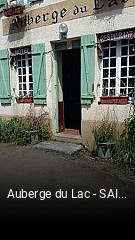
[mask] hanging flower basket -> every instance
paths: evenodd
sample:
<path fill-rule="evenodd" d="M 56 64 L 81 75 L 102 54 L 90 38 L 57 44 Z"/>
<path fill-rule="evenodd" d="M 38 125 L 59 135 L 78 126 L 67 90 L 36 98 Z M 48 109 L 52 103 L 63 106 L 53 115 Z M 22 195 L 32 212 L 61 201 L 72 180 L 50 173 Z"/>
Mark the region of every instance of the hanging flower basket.
<path fill-rule="evenodd" d="M 26 96 L 22 97 L 24 96 L 18 96 L 20 97 L 16 97 L 16 102 L 19 103 L 33 103 L 33 97 L 31 96 Z"/>
<path fill-rule="evenodd" d="M 99 98 L 101 99 L 100 100 L 102 104 L 128 104 L 129 97 L 127 96 L 103 96 Z"/>
<path fill-rule="evenodd" d="M 9 17 L 13 15 L 19 15 L 23 13 L 24 7 L 25 6 L 19 6 L 21 5 L 17 6 L 12 6 L 4 9 L 3 14 L 4 12 L 4 16 Z"/>

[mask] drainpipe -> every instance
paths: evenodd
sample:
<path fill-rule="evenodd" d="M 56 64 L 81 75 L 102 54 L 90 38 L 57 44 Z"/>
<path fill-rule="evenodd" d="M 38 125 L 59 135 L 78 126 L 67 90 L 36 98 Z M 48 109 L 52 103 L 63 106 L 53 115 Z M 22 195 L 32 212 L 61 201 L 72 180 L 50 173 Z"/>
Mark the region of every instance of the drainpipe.
<path fill-rule="evenodd" d="M 135 115 L 135 78 L 134 81 L 134 106 L 133 115 Z"/>

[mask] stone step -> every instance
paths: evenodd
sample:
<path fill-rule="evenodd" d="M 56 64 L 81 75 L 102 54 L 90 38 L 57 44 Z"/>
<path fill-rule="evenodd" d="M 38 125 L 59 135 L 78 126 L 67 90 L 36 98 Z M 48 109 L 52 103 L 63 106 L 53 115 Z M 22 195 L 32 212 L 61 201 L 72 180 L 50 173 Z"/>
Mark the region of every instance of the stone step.
<path fill-rule="evenodd" d="M 51 139 L 54 141 L 64 142 L 71 143 L 82 144 L 82 139 L 80 135 L 75 135 L 59 133 L 58 134 L 54 134 Z"/>
<path fill-rule="evenodd" d="M 44 141 L 46 142 L 42 142 L 38 144 L 34 145 L 34 148 L 47 150 L 55 151 L 71 155 L 83 149 L 83 146 L 78 144 L 68 143 L 63 142 L 51 141 Z"/>

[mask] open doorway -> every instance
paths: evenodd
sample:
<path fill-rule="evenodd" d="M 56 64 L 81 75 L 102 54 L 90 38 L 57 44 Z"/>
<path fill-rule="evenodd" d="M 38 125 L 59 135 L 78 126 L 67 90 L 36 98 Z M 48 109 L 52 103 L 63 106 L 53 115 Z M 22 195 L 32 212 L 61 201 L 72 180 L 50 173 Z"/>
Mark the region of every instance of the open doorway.
<path fill-rule="evenodd" d="M 80 92 L 80 48 L 76 48 L 78 49 L 67 50 L 63 50 L 62 53 L 62 59 L 61 57 L 62 63 L 62 80 L 63 100 L 63 107 L 61 102 L 61 108 L 59 112 L 59 119 L 61 118 L 62 119 L 63 117 L 63 123 L 64 127 L 62 131 L 64 131 L 64 130 L 68 133 L 76 133 L 80 134 L 81 132 L 81 113 Z M 62 111 L 62 107 L 63 109 L 63 114 Z M 58 123 L 61 124 L 61 121 Z M 61 130 L 61 125 L 60 128 Z"/>

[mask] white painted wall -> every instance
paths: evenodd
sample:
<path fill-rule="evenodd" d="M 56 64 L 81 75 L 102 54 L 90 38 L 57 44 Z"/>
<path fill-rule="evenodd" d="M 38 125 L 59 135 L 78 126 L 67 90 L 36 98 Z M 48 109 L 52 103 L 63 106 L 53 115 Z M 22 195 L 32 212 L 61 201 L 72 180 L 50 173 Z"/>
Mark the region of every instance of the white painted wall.
<path fill-rule="evenodd" d="M 67 21 L 68 29 L 68 38 L 79 38 L 83 35 L 87 35 L 93 33 L 101 33 L 126 29 L 135 28 L 135 7 L 131 7 L 129 8 L 125 8 L 121 10 L 118 10 L 107 13 L 77 19 L 71 21 Z M 59 40 L 59 24 L 49 25 L 45 27 L 38 28 L 27 31 L 14 34 L 7 36 L 3 36 L 2 29 L 2 20 L 4 17 L 0 16 L 0 49 L 10 48 L 14 48 L 33 44 L 45 42 L 45 48 L 47 53 L 49 51 L 55 46 L 51 43 Z M 56 107 L 55 76 L 55 64 L 53 52 L 46 55 L 46 66 L 47 88 L 47 107 L 43 107 L 45 111 L 48 111 L 53 121 L 53 129 L 55 132 L 56 114 Z M 101 119 L 104 113 L 108 111 L 108 106 L 98 105 L 98 90 L 97 86 L 99 79 L 99 69 L 97 57 L 96 56 L 95 65 L 95 92 L 96 98 L 92 106 L 88 107 L 82 107 L 82 120 L 90 120 Z M 29 112 L 30 108 L 34 110 L 34 105 L 24 104 L 16 104 L 14 98 L 16 92 L 16 79 L 13 72 L 11 74 L 11 93 L 13 97 L 11 106 L 0 106 L 0 115 L 24 115 Z M 111 112 L 115 110 L 118 120 L 122 121 L 134 111 L 131 105 L 126 105 L 124 106 L 119 105 L 115 106 L 109 106 Z M 45 0 L 40 6 L 48 5 L 53 4 L 58 2 L 62 2 L 62 0 Z M 38 113 L 43 109 L 40 107 L 36 107 L 35 109 Z M 31 8 L 36 8 L 40 5 L 37 3 Z M 13 88 L 15 88 L 15 92 L 14 93 Z"/>

